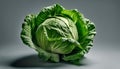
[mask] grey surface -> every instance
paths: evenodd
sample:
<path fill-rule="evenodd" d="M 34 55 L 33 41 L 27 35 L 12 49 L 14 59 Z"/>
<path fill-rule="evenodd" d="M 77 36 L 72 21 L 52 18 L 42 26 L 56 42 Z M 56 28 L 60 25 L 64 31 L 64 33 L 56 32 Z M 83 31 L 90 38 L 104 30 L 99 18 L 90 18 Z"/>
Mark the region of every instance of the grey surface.
<path fill-rule="evenodd" d="M 22 45 L 6 45 L 4 48 L 0 49 L 0 69 L 27 69 L 25 68 L 30 69 L 119 69 L 120 67 L 120 56 L 119 52 L 120 54 L 119 48 L 115 48 L 112 46 L 117 46 L 119 45 L 100 44 L 101 45 L 95 44 L 95 48 L 94 46 L 89 53 L 85 55 L 85 58 L 80 61 L 80 65 L 78 65 L 78 66 L 62 62 L 60 63 L 50 63 L 41 61 L 38 57 L 35 51 L 31 49 L 26 46 Z M 102 48 L 99 46 L 108 46 L 103 48 Z M 22 47 L 23 46 L 25 47 Z"/>
<path fill-rule="evenodd" d="M 120 45 L 120 31 L 119 33 L 120 25 L 119 19 L 120 13 L 120 8 L 119 10 L 120 5 L 120 1 L 118 0 L 77 0 L 73 1 L 67 0 L 0 0 L 0 69 L 19 69 L 23 68 L 34 69 L 49 69 L 47 68 L 56 69 L 100 69 L 120 69 Z M 62 5 L 67 9 L 75 9 L 75 8 L 82 12 L 85 16 L 95 23 L 97 32 L 96 38 L 95 36 L 94 46 L 86 56 L 82 61 L 81 59 L 81 65 L 79 66 L 63 63 L 53 64 L 41 62 L 37 62 L 40 61 L 37 56 L 35 51 L 24 45 L 20 39 L 20 37 L 21 25 L 23 21 L 25 16 L 31 13 L 33 14 L 37 14 L 42 8 L 51 5 L 55 4 L 53 3 L 57 3 Z"/>

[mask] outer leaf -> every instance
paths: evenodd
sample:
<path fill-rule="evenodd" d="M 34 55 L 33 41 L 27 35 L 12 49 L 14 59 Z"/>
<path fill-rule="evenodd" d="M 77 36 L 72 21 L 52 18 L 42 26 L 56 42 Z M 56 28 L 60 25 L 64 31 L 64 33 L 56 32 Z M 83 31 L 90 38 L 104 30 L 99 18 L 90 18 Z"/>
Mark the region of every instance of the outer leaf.
<path fill-rule="evenodd" d="M 36 21 L 36 25 L 37 23 L 36 27 L 37 27 L 42 23 L 48 18 L 56 16 L 59 16 L 61 12 L 64 8 L 61 6 L 57 4 L 55 4 L 55 5 L 43 8 L 39 14 L 38 15 Z"/>
<path fill-rule="evenodd" d="M 51 60 L 51 61 L 55 62 L 59 62 L 59 55 L 58 54 L 50 53 L 45 51 L 39 47 L 37 47 L 36 51 L 38 51 L 38 56 L 45 61 Z"/>
<path fill-rule="evenodd" d="M 71 61 L 80 59 L 83 55 L 83 54 L 82 50 L 81 52 L 71 55 L 66 57 L 65 55 L 63 59 L 63 60 L 67 61 Z"/>
<path fill-rule="evenodd" d="M 24 20 L 24 24 L 23 22 L 22 27 L 21 38 L 24 43 L 32 48 L 36 49 L 34 44 L 32 40 L 32 31 L 34 27 L 35 21 L 35 15 L 31 15 L 31 14 L 27 16 L 26 17 Z"/>
<path fill-rule="evenodd" d="M 89 20 L 85 18 L 84 19 L 84 20 L 86 27 L 88 31 L 88 33 L 82 37 L 81 38 L 80 43 L 81 41 L 81 45 L 85 48 L 86 54 L 89 50 L 93 45 L 93 39 L 96 34 L 95 26 L 94 23 Z"/>

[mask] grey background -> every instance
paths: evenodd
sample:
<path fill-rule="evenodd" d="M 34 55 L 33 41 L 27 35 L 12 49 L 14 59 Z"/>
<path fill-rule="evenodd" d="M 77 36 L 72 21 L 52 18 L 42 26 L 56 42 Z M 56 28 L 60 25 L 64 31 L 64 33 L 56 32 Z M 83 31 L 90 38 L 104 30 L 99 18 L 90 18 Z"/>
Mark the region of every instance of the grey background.
<path fill-rule="evenodd" d="M 88 54 L 86 54 L 86 57 L 82 62 L 83 65 L 79 66 L 77 66 L 66 64 L 58 64 L 58 67 L 50 66 L 53 68 L 66 68 L 68 67 L 72 69 L 74 68 L 88 69 L 86 68 L 93 69 L 119 69 L 120 64 L 119 60 L 120 62 L 120 43 L 120 30 L 119 32 L 120 26 L 119 28 L 120 24 L 120 12 L 120 1 L 118 0 L 73 0 L 75 1 L 71 0 L 0 0 L 0 69 L 5 68 L 12 68 L 10 69 L 16 68 L 16 67 L 9 65 L 13 62 L 22 58 L 26 56 L 29 60 L 26 61 L 22 60 L 22 64 L 26 63 L 27 62 L 29 69 L 32 65 L 33 67 L 31 68 L 44 68 L 40 66 L 39 62 L 37 62 L 38 58 L 36 56 L 28 57 L 27 56 L 34 54 L 36 54 L 36 52 L 23 44 L 20 38 L 21 26 L 23 22 L 25 16 L 29 14 L 38 14 L 40 10 L 44 7 L 55 4 L 56 3 L 60 4 L 66 8 L 67 9 L 77 9 L 84 14 L 84 16 L 88 18 L 95 23 L 96 27 L 97 34 L 95 38 L 94 45 L 94 46 Z M 31 64 L 31 60 L 36 64 Z M 47 67 L 46 65 L 45 69 Z M 35 58 L 35 62 L 34 60 Z"/>

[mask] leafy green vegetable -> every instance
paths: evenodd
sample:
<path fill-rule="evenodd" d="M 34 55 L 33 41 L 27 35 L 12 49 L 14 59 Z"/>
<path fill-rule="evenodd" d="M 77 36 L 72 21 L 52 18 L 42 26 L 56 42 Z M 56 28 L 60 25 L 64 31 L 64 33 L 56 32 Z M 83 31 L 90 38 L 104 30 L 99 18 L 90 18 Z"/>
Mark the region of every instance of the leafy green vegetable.
<path fill-rule="evenodd" d="M 95 27 L 94 23 L 90 21 L 90 20 L 84 17 L 82 13 L 78 12 L 75 8 L 75 10 L 67 10 L 65 9 L 61 6 L 57 4 L 55 4 L 55 5 L 43 8 L 40 12 L 39 14 L 35 15 L 31 14 L 25 17 L 24 24 L 23 22 L 22 27 L 21 38 L 24 43 L 30 47 L 34 49 L 38 52 L 38 56 L 42 59 L 46 61 L 50 61 L 55 62 L 65 61 L 70 62 L 74 64 L 78 64 L 80 59 L 84 56 L 84 54 L 88 53 L 89 49 L 93 46 L 93 39 L 96 33 L 95 28 Z"/>

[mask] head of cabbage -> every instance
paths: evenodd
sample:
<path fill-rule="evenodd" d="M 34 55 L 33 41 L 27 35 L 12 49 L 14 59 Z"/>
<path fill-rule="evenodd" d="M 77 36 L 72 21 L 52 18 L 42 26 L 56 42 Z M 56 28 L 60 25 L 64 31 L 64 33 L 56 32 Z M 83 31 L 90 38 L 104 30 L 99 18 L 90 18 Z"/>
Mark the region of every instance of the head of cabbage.
<path fill-rule="evenodd" d="M 88 19 L 83 16 L 83 14 L 82 14 L 75 9 L 73 10 L 67 10 L 65 9 L 61 6 L 57 4 L 55 4 L 52 6 L 46 7 L 41 10 L 39 14 L 36 15 L 30 14 L 29 15 L 25 17 L 24 22 L 22 25 L 21 38 L 23 42 L 24 43 L 30 47 L 34 49 L 38 52 L 38 56 L 42 59 L 46 61 L 58 62 L 63 61 L 70 62 L 74 64 L 79 64 L 79 60 L 84 56 L 84 54 L 88 53 L 89 49 L 93 46 L 93 39 L 96 33 L 95 28 L 95 26 L 93 22 L 92 22 Z"/>

